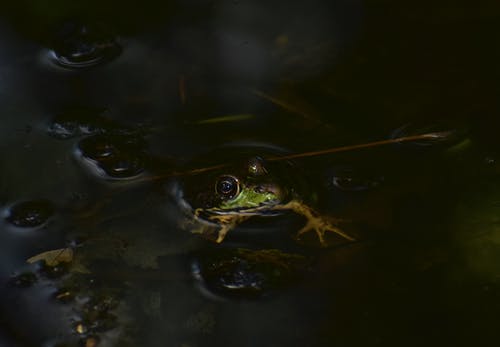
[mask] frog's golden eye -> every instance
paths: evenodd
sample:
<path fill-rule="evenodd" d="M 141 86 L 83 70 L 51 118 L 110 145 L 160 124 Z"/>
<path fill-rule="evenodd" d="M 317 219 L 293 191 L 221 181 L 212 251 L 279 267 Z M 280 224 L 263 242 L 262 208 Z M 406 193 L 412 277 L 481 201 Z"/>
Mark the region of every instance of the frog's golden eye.
<path fill-rule="evenodd" d="M 240 190 L 240 184 L 237 178 L 233 176 L 229 175 L 223 175 L 218 178 L 215 186 L 215 190 L 218 195 L 224 199 L 231 199 L 235 197 L 239 194 Z"/>

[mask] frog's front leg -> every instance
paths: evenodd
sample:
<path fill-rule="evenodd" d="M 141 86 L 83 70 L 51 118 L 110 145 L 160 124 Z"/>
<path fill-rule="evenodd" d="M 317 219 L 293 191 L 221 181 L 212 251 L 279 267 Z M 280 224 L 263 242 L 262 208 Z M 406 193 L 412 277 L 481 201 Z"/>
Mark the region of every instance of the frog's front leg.
<path fill-rule="evenodd" d="M 224 214 L 214 214 L 210 215 L 207 219 L 217 225 L 219 228 L 217 232 L 217 236 L 214 242 L 220 243 L 223 241 L 228 232 L 232 230 L 242 223 L 247 219 L 252 216 L 237 214 L 226 213 Z M 195 217 L 199 219 L 200 212 L 207 212 L 201 209 L 197 209 L 194 213 Z"/>
<path fill-rule="evenodd" d="M 350 241 L 355 241 L 355 239 L 341 230 L 331 222 L 304 203 L 298 200 L 293 200 L 283 205 L 277 205 L 273 207 L 273 209 L 282 210 L 290 210 L 305 217 L 307 221 L 306 225 L 298 231 L 296 237 L 298 238 L 305 233 L 313 230 L 315 231 L 322 246 L 324 247 L 329 246 L 324 237 L 326 232 L 333 232 L 342 237 Z"/>
<path fill-rule="evenodd" d="M 229 215 L 214 215 L 209 217 L 210 220 L 213 221 L 221 227 L 218 231 L 218 236 L 216 240 L 217 243 L 221 243 L 224 239 L 228 232 L 232 230 L 242 223 L 251 216 L 239 215 L 233 214 L 235 215 Z"/>

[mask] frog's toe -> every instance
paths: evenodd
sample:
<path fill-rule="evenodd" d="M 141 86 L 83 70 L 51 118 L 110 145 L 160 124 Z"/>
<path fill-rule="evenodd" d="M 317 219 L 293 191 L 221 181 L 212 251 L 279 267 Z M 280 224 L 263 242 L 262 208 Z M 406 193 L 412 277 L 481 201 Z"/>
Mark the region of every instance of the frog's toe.
<path fill-rule="evenodd" d="M 332 232 L 337 235 L 341 237 L 350 241 L 355 241 L 355 239 L 345 233 L 337 227 L 331 224 L 320 219 L 314 219 L 309 221 L 304 227 L 297 232 L 296 237 L 298 239 L 300 239 L 302 235 L 310 231 L 314 231 L 316 234 L 321 247 L 327 247 L 331 245 L 325 240 L 325 236 L 326 232 Z"/>
<path fill-rule="evenodd" d="M 217 239 L 214 241 L 217 243 L 221 243 L 225 238 L 225 237 L 227 234 L 231 229 L 232 228 L 228 225 L 224 225 L 219 229 Z"/>
<path fill-rule="evenodd" d="M 337 227 L 333 225 L 329 224 L 327 224 L 323 230 L 322 232 L 323 234 L 327 231 L 332 232 L 336 234 L 349 241 L 355 241 L 355 238 L 354 238 L 347 234 Z"/>
<path fill-rule="evenodd" d="M 328 245 L 327 244 L 324 238 L 324 230 L 315 226 L 313 222 L 308 222 L 303 228 L 298 231 L 296 235 L 296 239 L 301 239 L 302 235 L 311 231 L 315 231 L 321 246 L 321 247 L 325 247 Z"/>

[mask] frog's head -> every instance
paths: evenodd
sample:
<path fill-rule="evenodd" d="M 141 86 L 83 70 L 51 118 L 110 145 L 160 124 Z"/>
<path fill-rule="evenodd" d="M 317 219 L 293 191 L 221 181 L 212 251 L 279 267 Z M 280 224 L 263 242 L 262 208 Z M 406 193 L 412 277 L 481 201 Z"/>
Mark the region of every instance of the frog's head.
<path fill-rule="evenodd" d="M 229 174 L 224 174 L 218 177 L 215 182 L 214 191 L 220 202 L 217 207 L 221 210 L 236 210 L 276 204 L 283 200 L 284 191 L 282 187 L 270 177 L 264 166 L 262 159 L 257 157 L 249 160 L 247 167 L 247 171 L 244 175 L 239 177 Z"/>
<path fill-rule="evenodd" d="M 251 209 L 262 208 L 283 202 L 287 194 L 286 190 L 279 178 L 269 171 L 262 158 L 257 157 L 253 157 L 241 164 L 225 168 L 222 172 L 207 174 L 203 174 L 204 177 L 197 177 L 192 183 L 190 187 L 185 186 L 185 196 L 193 208 L 208 211 L 221 213 L 235 211 L 243 211 L 247 209 Z"/>

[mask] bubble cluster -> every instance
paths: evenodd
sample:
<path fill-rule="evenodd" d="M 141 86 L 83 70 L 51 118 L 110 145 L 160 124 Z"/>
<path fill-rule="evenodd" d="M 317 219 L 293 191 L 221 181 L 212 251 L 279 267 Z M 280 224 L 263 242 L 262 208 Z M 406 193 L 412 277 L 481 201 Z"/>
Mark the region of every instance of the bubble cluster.
<path fill-rule="evenodd" d="M 77 157 L 94 173 L 101 177 L 118 180 L 124 179 L 128 179 L 136 177 L 145 171 L 147 162 L 146 144 L 142 138 L 136 136 L 125 134 L 100 134 L 83 138 L 78 144 Z"/>

